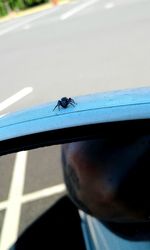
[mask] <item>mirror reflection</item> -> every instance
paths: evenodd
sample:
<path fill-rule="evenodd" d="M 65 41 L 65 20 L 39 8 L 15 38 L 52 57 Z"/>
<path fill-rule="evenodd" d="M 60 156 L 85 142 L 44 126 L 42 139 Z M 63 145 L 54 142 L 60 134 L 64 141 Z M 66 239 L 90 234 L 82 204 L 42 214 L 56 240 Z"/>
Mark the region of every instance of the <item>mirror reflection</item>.
<path fill-rule="evenodd" d="M 1 157 L 0 162 L 0 172 L 1 200 L 0 204 L 1 232 L 2 240 L 6 238 L 9 230 L 10 234 L 10 247 L 14 240 L 18 239 L 16 249 L 28 249 L 34 246 L 38 249 L 46 244 L 50 245 L 59 238 L 65 243 L 70 236 L 76 241 L 75 246 L 80 246 L 84 247 L 88 244 L 86 238 L 91 239 L 93 234 L 99 239 L 101 232 L 108 241 L 111 247 L 111 239 L 114 240 L 114 248 L 117 241 L 125 241 L 126 243 L 135 242 L 136 249 L 143 249 L 145 248 L 138 248 L 138 242 L 143 242 L 143 247 L 149 245 L 150 233 L 150 209 L 149 192 L 150 140 L 150 136 L 130 136 L 116 137 L 118 138 L 106 138 L 74 142 L 56 146 L 46 147 L 29 151 L 24 151 Z M 10 223 L 13 229 L 10 231 Z M 77 242 L 74 238 L 75 234 L 77 238 Z M 58 240 L 56 246 L 60 246 Z M 49 241 L 50 233 L 52 239 Z"/>

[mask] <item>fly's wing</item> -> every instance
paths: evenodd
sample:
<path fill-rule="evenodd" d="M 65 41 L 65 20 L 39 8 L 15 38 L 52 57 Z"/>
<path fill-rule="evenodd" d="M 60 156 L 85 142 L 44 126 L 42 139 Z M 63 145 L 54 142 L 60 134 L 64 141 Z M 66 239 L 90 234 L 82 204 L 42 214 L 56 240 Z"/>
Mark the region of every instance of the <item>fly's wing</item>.
<path fill-rule="evenodd" d="M 50 145 L 59 144 L 75 141 L 106 136 L 114 136 L 114 137 L 132 133 L 149 133 L 150 123 L 150 88 L 140 88 L 136 89 L 118 91 L 101 93 L 75 97 L 72 99 L 77 103 L 74 107 L 70 105 L 65 109 L 54 109 L 58 102 L 53 102 L 43 105 L 5 116 L 0 119 L 0 155 L 1 155 L 22 150 L 26 150 Z"/>

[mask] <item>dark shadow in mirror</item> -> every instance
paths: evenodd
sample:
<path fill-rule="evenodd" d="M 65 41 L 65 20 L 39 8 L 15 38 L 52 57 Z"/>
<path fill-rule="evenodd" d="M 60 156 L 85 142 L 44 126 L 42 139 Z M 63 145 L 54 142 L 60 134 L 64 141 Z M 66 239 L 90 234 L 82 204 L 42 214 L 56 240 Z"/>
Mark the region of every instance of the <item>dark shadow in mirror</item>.
<path fill-rule="evenodd" d="M 82 210 L 86 213 L 96 218 L 107 228 L 116 235 L 130 241 L 150 241 L 150 202 L 149 197 L 150 183 L 149 179 L 150 173 L 150 135 L 138 135 L 129 133 L 127 136 L 124 132 L 121 137 L 119 133 L 114 137 L 89 140 L 69 143 L 62 146 L 62 163 L 64 175 L 64 179 L 69 193 L 69 197 L 63 197 L 41 217 L 26 230 L 16 243 L 16 250 L 29 249 L 58 249 L 62 248 L 67 249 L 85 249 L 84 241 L 81 226 L 81 219 L 79 215 L 78 209 Z"/>
<path fill-rule="evenodd" d="M 82 235 L 80 224 L 80 218 L 77 210 L 75 206 L 66 195 L 58 200 L 52 207 L 32 224 L 22 235 L 18 240 L 15 246 L 15 250 L 40 249 L 62 249 L 71 250 L 69 249 L 76 250 L 84 250 L 85 248 L 84 241 Z"/>

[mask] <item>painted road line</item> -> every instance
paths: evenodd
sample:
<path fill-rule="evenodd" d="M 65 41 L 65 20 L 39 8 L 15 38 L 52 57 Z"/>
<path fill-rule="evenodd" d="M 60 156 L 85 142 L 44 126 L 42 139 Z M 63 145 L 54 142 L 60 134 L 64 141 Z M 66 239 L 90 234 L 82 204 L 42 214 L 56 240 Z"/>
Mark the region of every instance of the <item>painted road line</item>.
<path fill-rule="evenodd" d="M 21 202 L 24 203 L 30 202 L 35 200 L 51 196 L 57 194 L 64 192 L 66 189 L 64 184 L 61 184 L 51 187 L 35 192 L 25 195 L 22 197 Z"/>
<path fill-rule="evenodd" d="M 4 201 L 0 203 L 0 211 L 5 210 L 8 206 L 8 201 Z"/>
<path fill-rule="evenodd" d="M 99 1 L 101 0 L 89 0 L 91 1 L 87 1 L 83 3 L 68 11 L 60 16 L 60 20 L 65 20 L 76 14 L 81 11 L 88 7 L 89 7 L 94 4 L 98 2 Z"/>
<path fill-rule="evenodd" d="M 0 112 L 7 108 L 8 107 L 15 103 L 29 94 L 33 91 L 33 88 L 31 87 L 27 87 L 23 89 L 18 92 L 7 99 L 0 103 Z"/>
<path fill-rule="evenodd" d="M 10 113 L 7 113 L 0 115 L 0 119 L 1 118 L 9 114 Z"/>
<path fill-rule="evenodd" d="M 24 185 L 25 173 L 27 158 L 27 151 L 23 151 L 16 154 L 16 159 L 15 161 L 13 175 L 10 188 L 9 196 L 8 205 L 4 219 L 4 222 L 1 235 L 0 248 L 2 250 L 8 250 L 16 240 L 17 238 L 19 222 L 21 209 L 21 202 L 20 202 L 23 191 Z"/>
<path fill-rule="evenodd" d="M 47 197 L 53 196 L 53 195 L 62 193 L 66 191 L 66 188 L 64 184 L 59 184 L 55 186 L 54 186 L 38 191 L 28 194 L 25 195 L 20 198 L 20 202 L 23 203 L 25 203 L 40 199 Z M 9 202 L 10 201 L 4 201 L 0 203 L 0 211 L 7 209 Z"/>
<path fill-rule="evenodd" d="M 28 194 L 25 195 L 20 198 L 20 202 L 23 203 L 31 202 L 35 200 L 41 199 L 43 198 L 52 196 L 58 194 L 62 193 L 66 191 L 66 188 L 64 184 L 59 184 L 55 186 L 54 186 L 38 191 Z M 4 201 L 0 203 L 0 211 L 7 209 L 9 202 L 10 201 Z"/>
<path fill-rule="evenodd" d="M 29 17 L 27 18 L 26 16 L 26 20 L 22 21 L 22 23 L 19 19 L 18 22 L 18 23 L 14 25 L 7 27 L 9 28 L 5 28 L 5 29 L 0 31 L 0 36 L 4 35 L 5 34 L 10 32 L 19 28 L 35 21 L 41 18 L 57 11 L 60 7 L 61 6 L 56 6 L 55 8 L 43 11 L 29 18 Z"/>

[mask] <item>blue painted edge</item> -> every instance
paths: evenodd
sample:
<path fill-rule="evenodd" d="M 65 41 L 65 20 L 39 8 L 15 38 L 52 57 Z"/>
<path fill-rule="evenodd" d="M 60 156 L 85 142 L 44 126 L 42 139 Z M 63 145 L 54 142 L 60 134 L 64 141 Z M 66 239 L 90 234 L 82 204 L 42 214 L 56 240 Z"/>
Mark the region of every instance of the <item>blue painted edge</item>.
<path fill-rule="evenodd" d="M 54 111 L 57 101 L 38 106 L 8 115 L 0 119 L 0 141 L 8 140 L 8 139 L 20 137 L 27 135 L 34 134 L 47 131 L 51 131 L 64 128 L 77 127 L 85 125 L 95 124 L 102 123 L 107 123 L 115 121 L 122 121 L 142 119 L 150 119 L 150 87 L 143 88 L 139 88 L 124 90 L 92 94 L 83 96 L 72 97 L 77 104 L 73 107 L 72 105 L 68 105 L 67 109 L 60 108 L 60 111 L 57 107 Z"/>

